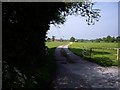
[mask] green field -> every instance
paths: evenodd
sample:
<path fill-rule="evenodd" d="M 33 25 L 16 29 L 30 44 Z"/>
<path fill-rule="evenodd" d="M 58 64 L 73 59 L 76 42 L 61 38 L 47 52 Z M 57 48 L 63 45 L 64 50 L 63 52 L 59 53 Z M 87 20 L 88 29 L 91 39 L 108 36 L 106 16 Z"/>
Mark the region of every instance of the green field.
<path fill-rule="evenodd" d="M 85 42 L 87 43 L 78 42 L 74 42 L 73 44 L 69 46 L 69 49 L 74 53 L 80 56 L 80 57 L 90 61 L 94 62 L 103 66 L 116 66 L 118 65 L 117 54 L 117 50 L 114 48 L 118 48 L 118 43 L 95 43 L 87 42 L 89 43 Z M 92 48 L 92 50 L 89 49 Z"/>
<path fill-rule="evenodd" d="M 88 42 L 82 43 L 84 42 L 74 42 L 73 44 L 69 46 L 69 48 L 71 51 L 79 56 L 84 59 L 87 60 L 94 62 L 103 66 L 116 66 L 118 65 L 117 54 L 117 50 L 114 48 L 118 48 L 118 43 L 97 43 L 93 42 L 95 43 Z M 70 42 L 63 42 L 55 41 L 53 42 L 46 42 L 46 45 L 48 48 L 49 53 L 54 53 L 54 49 L 58 46 L 67 44 Z M 90 51 L 90 48 L 92 48 L 92 51 Z"/>
<path fill-rule="evenodd" d="M 54 48 L 58 46 L 68 44 L 70 42 L 63 42 L 55 41 L 53 42 L 46 42 L 46 46 L 49 48 Z"/>

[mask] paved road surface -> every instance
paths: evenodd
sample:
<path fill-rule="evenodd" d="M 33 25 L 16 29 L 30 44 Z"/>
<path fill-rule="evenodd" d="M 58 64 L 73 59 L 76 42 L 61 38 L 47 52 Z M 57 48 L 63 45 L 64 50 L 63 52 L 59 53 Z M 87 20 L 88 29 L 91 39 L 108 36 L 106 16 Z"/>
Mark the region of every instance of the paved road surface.
<path fill-rule="evenodd" d="M 57 69 L 56 74 L 52 83 L 53 87 L 56 88 L 60 89 L 65 88 L 69 88 L 73 89 L 78 88 L 86 88 L 98 89 L 98 88 L 102 90 L 108 88 L 110 90 L 110 89 L 117 90 L 118 88 L 118 81 L 120 81 L 120 79 L 118 77 L 118 68 L 116 67 L 102 67 L 94 63 L 86 61 L 81 59 L 70 51 L 68 49 L 68 45 L 64 45 L 56 48 L 55 53 L 55 57 L 57 64 Z M 61 53 L 61 49 L 64 49 L 68 56 L 68 58 L 64 57 Z M 69 59 L 74 61 L 74 63 L 69 63 L 68 60 Z"/>

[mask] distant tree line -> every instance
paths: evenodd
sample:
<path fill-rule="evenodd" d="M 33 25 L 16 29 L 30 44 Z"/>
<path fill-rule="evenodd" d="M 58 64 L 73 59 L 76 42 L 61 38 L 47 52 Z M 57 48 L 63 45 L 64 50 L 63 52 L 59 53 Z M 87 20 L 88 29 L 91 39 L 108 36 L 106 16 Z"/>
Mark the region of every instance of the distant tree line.
<path fill-rule="evenodd" d="M 61 39 L 63 38 L 59 39 L 56 39 L 52 37 L 53 38 L 48 38 L 47 41 L 63 41 L 76 42 L 120 42 L 120 36 L 114 37 L 113 37 L 109 35 L 106 37 L 94 39 L 89 39 L 91 40 L 87 39 L 77 39 L 74 37 L 73 36 L 69 39 Z M 54 37 L 55 37 L 55 36 L 54 35 Z"/>
<path fill-rule="evenodd" d="M 89 39 L 78 39 L 78 41 L 83 42 L 89 42 L 87 41 L 94 42 L 120 42 L 120 36 L 116 37 L 113 37 L 109 35 L 106 37 L 100 38 L 88 40 Z"/>

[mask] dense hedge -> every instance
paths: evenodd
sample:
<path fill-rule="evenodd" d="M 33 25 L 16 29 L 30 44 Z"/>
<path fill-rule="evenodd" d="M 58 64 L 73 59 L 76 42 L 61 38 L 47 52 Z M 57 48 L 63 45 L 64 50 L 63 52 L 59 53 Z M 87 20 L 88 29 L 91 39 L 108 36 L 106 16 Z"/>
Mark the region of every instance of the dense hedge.
<path fill-rule="evenodd" d="M 41 80 L 42 80 L 38 77 L 45 76 L 40 74 L 38 71 L 38 76 L 34 76 L 37 74 L 37 71 L 42 70 L 43 66 L 45 67 L 47 59 L 49 58 L 46 52 L 45 42 L 46 34 L 47 30 L 49 30 L 49 26 L 51 19 L 52 21 L 55 16 L 55 13 L 57 13 L 59 8 L 63 5 L 65 4 L 61 3 L 46 3 L 42 2 L 44 3 L 3 3 L 2 5 L 3 11 L 2 9 L 3 19 L 2 25 L 3 23 L 3 88 L 21 88 L 28 87 L 26 88 L 35 87 L 33 88 L 38 87 L 38 88 L 43 87 L 36 82 L 35 77 L 37 77 Z M 29 82 L 29 84 L 28 85 L 25 83 Z M 42 83 L 44 80 L 45 78 L 43 78 L 43 79 Z M 40 81 L 38 79 L 37 81 L 40 82 Z M 39 69 L 39 70 L 36 69 L 40 68 Z"/>
<path fill-rule="evenodd" d="M 2 16 L 3 42 L 2 41 L 3 47 L 3 57 L 2 55 L 3 63 L 3 88 L 11 88 L 9 89 L 16 88 L 22 88 L 35 87 L 39 88 L 43 86 L 42 85 L 36 82 L 34 82 L 36 77 L 41 78 L 42 75 L 43 77 L 43 81 L 41 81 L 41 83 L 45 81 L 47 76 L 45 78 L 43 74 L 40 74 L 36 75 L 38 70 L 44 70 L 45 65 L 49 62 L 48 59 L 49 58 L 46 52 L 45 42 L 46 34 L 47 30 L 49 30 L 50 24 L 55 24 L 55 23 L 59 24 L 63 24 L 65 21 L 65 17 L 69 15 L 76 14 L 78 14 L 82 16 L 87 16 L 86 22 L 87 20 L 89 26 L 91 21 L 94 25 L 94 19 L 98 21 L 99 14 L 96 12 L 100 10 L 98 10 L 94 12 L 94 10 L 90 10 L 90 6 L 93 6 L 93 4 L 88 2 L 71 3 L 57 2 L 43 2 L 37 3 L 29 2 L 18 2 L 20 3 L 14 2 L 6 2 L 2 3 Z M 39 83 L 42 79 L 37 80 Z M 26 82 L 30 82 L 27 85 Z M 47 74 L 44 75 L 48 75 L 49 74 Z"/>

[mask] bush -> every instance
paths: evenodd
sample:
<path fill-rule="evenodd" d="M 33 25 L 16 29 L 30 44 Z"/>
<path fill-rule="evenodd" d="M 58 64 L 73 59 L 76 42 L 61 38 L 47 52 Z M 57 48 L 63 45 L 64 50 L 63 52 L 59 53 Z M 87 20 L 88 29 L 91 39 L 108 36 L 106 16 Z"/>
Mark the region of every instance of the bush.
<path fill-rule="evenodd" d="M 38 66 L 36 67 L 32 67 L 28 69 L 24 68 L 24 70 L 21 70 L 16 67 L 12 65 L 7 63 L 8 62 L 3 61 L 3 72 L 4 70 L 3 75 L 3 89 L 6 88 L 12 89 L 19 88 L 47 88 L 51 87 L 49 86 L 51 82 L 53 73 L 55 70 L 55 61 L 53 56 L 54 50 L 54 48 L 50 49 L 48 49 L 48 52 L 49 54 L 44 62 L 45 64 L 41 66 L 41 64 L 38 68 Z"/>

